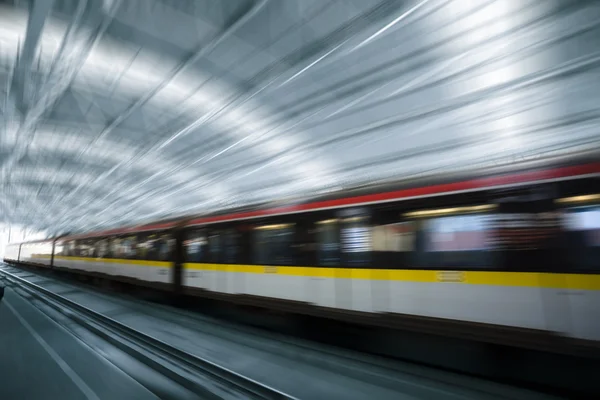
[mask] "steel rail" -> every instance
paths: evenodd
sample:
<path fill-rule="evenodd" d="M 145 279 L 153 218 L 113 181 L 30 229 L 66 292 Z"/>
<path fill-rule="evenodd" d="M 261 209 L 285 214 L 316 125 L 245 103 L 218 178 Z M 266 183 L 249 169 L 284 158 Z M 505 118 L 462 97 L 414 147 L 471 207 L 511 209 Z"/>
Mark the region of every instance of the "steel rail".
<path fill-rule="evenodd" d="M 9 282 L 18 286 L 53 308 L 59 309 L 59 311 L 125 351 L 129 354 L 185 387 L 206 398 L 222 399 L 227 397 L 215 393 L 199 384 L 195 378 L 204 378 L 208 377 L 211 381 L 224 384 L 228 390 L 233 390 L 245 398 L 269 400 L 296 400 L 296 398 L 203 358 L 181 350 L 153 337 L 131 328 L 126 325 L 61 296 L 11 273 L 4 269 L 0 268 L 0 272 Z M 165 366 L 164 361 L 186 372 L 191 373 L 192 378 L 187 377 Z M 115 335 L 123 339 L 119 341 L 114 338 Z M 142 347 L 143 351 L 135 349 Z M 149 355 L 143 353 L 147 351 Z"/>

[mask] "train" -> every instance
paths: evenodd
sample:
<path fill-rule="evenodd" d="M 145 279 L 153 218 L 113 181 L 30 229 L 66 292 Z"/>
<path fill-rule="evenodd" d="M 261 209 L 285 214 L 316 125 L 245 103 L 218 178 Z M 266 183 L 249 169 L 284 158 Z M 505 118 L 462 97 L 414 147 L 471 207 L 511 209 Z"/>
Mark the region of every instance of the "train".
<path fill-rule="evenodd" d="M 284 204 L 258 206 L 110 230 L 56 237 L 40 241 L 8 244 L 4 258 L 6 263 L 23 264 L 128 283 L 181 296 L 195 296 L 278 311 L 380 325 L 414 321 L 431 329 L 454 325 L 471 332 L 488 327 L 488 332 L 540 332 L 585 341 L 600 341 L 600 320 L 594 317 L 600 305 L 600 162 L 588 161 L 480 171 L 371 185 Z"/>

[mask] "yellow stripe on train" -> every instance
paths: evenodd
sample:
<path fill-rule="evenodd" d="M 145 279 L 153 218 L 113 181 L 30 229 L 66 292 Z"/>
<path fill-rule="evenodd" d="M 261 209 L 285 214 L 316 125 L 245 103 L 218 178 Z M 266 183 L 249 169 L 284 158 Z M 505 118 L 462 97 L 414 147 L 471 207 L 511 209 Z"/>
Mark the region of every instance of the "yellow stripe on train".
<path fill-rule="evenodd" d="M 253 273 L 260 274 L 272 274 L 321 278 L 341 278 L 396 281 L 437 283 L 445 282 L 478 285 L 513 286 L 563 289 L 576 290 L 600 290 L 600 275 L 582 274 L 547 273 L 506 272 L 484 271 L 452 271 L 418 270 L 361 269 L 343 268 L 313 267 L 266 266 L 222 264 L 186 263 L 183 268 L 208 271 Z"/>
<path fill-rule="evenodd" d="M 600 290 L 600 275 L 594 274 L 581 274 L 517 272 L 479 271 L 461 271 L 411 270 L 389 269 L 364 269 L 296 266 L 270 266 L 227 264 L 195 263 L 185 263 L 183 268 L 195 270 L 237 273 L 268 274 L 322 278 L 339 278 L 373 280 L 437 283 L 456 283 L 476 285 L 511 286 L 564 289 L 571 290 Z M 68 260 L 88 262 L 99 262 L 168 268 L 172 267 L 172 262 L 140 260 L 95 258 L 64 256 L 55 256 L 56 260 Z"/>
<path fill-rule="evenodd" d="M 173 263 L 169 261 L 159 261 L 141 260 L 123 259 L 101 258 L 82 257 L 66 256 L 55 256 L 54 259 L 57 260 L 70 260 L 74 261 L 95 262 L 109 263 L 120 264 L 125 264 L 143 266 L 155 267 L 168 268 L 172 267 Z"/>

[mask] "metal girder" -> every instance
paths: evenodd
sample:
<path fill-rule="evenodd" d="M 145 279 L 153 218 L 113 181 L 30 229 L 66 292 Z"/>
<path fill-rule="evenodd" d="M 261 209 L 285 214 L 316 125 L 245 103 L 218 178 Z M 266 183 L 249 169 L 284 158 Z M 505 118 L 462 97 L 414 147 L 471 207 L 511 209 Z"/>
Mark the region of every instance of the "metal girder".
<path fill-rule="evenodd" d="M 78 162 L 81 166 L 98 164 L 115 163 L 119 162 L 124 158 L 130 158 L 134 157 L 137 149 L 126 146 L 121 143 L 106 139 L 98 142 L 93 152 L 88 154 L 85 159 L 75 157 L 80 153 L 81 149 L 88 145 L 88 140 L 75 132 L 71 133 L 64 132 L 58 136 L 51 130 L 62 128 L 51 126 L 45 126 L 44 130 L 38 132 L 35 146 L 30 149 L 30 154 L 58 154 L 69 157 L 72 162 Z M 161 157 L 156 157 L 153 161 L 145 160 L 135 164 L 136 169 L 139 169 L 138 173 L 164 173 L 165 168 L 169 176 L 177 178 L 174 169 L 176 166 L 170 161 Z M 86 170 L 81 168 L 72 172 L 81 172 Z M 188 180 L 187 176 L 181 180 Z M 89 184 L 94 184 L 90 180 Z M 95 166 L 94 170 L 98 172 Z M 88 160 L 92 160 L 91 164 Z"/>
<path fill-rule="evenodd" d="M 42 196 L 51 197 L 56 196 L 58 197 L 63 196 L 63 193 L 70 190 L 75 186 L 71 181 L 57 182 L 49 185 L 45 179 L 37 179 L 34 177 L 31 178 L 19 179 L 18 182 L 13 182 L 8 186 L 6 196 L 7 198 L 11 199 L 16 196 L 27 197 L 25 196 L 33 195 L 36 197 Z M 100 196 L 106 191 L 101 188 L 89 188 L 92 195 Z"/>
<path fill-rule="evenodd" d="M 2 108 L 8 134 L 4 133 L 0 157 L 14 158 L 12 167 L 3 169 L 5 191 L 0 213 L 14 211 L 12 221 L 21 218 L 30 224 L 45 225 L 58 220 L 57 231 L 105 226 L 225 208 L 260 201 L 310 195 L 399 176 L 414 178 L 440 170 L 465 171 L 468 167 L 519 162 L 542 152 L 550 158 L 598 147 L 594 128 L 600 117 L 596 109 L 599 86 L 594 77 L 600 65 L 598 50 L 589 38 L 598 36 L 600 8 L 539 2 L 482 0 L 471 4 L 451 0 L 369 0 L 364 2 L 273 3 L 225 43 L 218 32 L 211 45 L 220 47 L 214 51 L 201 46 L 184 58 L 181 54 L 217 31 L 226 36 L 227 24 L 203 9 L 201 13 L 182 13 L 145 1 L 127 3 L 109 37 L 89 53 L 83 45 L 92 38 L 105 14 L 101 0 L 91 0 L 78 25 L 48 19 L 43 69 L 50 78 L 41 86 L 40 99 L 62 100 L 45 103 L 35 98 L 22 118 L 15 105 Z M 20 52 L 14 78 L 1 86 L 14 96 L 19 90 L 24 52 Z M 21 21 L 2 31 L 0 39 L 23 36 Z M 88 54 L 75 81 L 68 76 L 82 55 Z M 60 15 L 78 20 L 75 4 Z M 157 29 L 142 25 L 146 17 L 155 22 L 163 17 Z M 67 116 L 73 120 L 54 125 L 47 119 Z M 71 82 L 74 96 L 67 99 L 63 85 Z M 5 52 L 10 66 L 14 60 L 14 47 Z M 18 121 L 34 121 L 29 132 Z M 283 18 L 274 17 L 275 10 L 287 13 Z M 20 141 L 14 153 L 12 147 L 18 133 Z M 50 53 L 59 54 L 50 68 Z M 249 9 L 238 9 L 223 21 Z M 60 40 L 67 25 L 74 28 Z M 236 85 L 238 77 L 250 85 Z M 224 1 L 210 6 L 227 7 Z"/>
<path fill-rule="evenodd" d="M 271 90 L 284 90 L 291 83 L 306 74 L 312 69 L 338 61 L 352 54 L 367 44 L 385 37 L 385 32 L 414 14 L 431 0 L 422 0 L 409 9 L 405 10 L 406 2 L 395 0 L 385 0 L 378 4 L 319 42 L 310 44 L 306 50 L 293 53 L 288 59 L 284 59 L 270 65 L 252 78 L 254 90 L 233 97 L 208 113 L 174 134 L 170 140 L 186 135 L 190 132 L 210 122 L 228 110 L 242 107 L 264 92 Z M 302 125 L 306 120 L 314 117 L 321 109 L 305 115 L 290 119 L 288 115 L 284 115 L 269 128 L 267 133 L 272 135 L 255 134 L 256 140 L 252 143 L 246 143 L 243 149 L 239 145 L 247 141 L 241 141 L 226 150 L 235 157 L 239 152 L 263 145 L 268 141 L 278 136 L 290 135 Z M 270 111 L 271 117 L 277 117 Z M 372 24 L 375 19 L 379 24 Z"/>
<path fill-rule="evenodd" d="M 257 14 L 268 2 L 268 0 L 258 0 L 244 15 L 207 45 L 202 45 L 190 56 L 177 65 L 160 84 L 153 88 L 141 97 L 122 114 L 116 117 L 113 122 L 104 128 L 99 134 L 81 154 L 86 154 L 99 141 L 105 138 L 112 130 L 126 119 L 132 112 L 148 102 L 157 93 L 189 66 L 199 59 L 212 51 L 221 43 Z M 98 177 L 96 181 L 102 181 L 110 176 L 121 167 L 131 165 L 144 156 L 157 152 L 162 149 L 162 145 L 158 145 L 140 154 L 132 159 L 124 160 L 117 165 Z M 82 187 L 79 187 L 71 193 L 69 197 L 77 195 Z"/>
<path fill-rule="evenodd" d="M 119 116 L 101 132 L 101 133 L 87 148 L 95 147 L 98 141 L 115 127 L 123 121 L 137 108 L 143 105 L 182 70 L 187 66 L 205 54 L 207 54 L 248 19 L 250 18 L 266 4 L 266 0 L 262 2 L 257 2 L 253 8 L 240 20 L 212 42 L 209 46 L 200 48 L 197 52 L 174 69 L 172 77 L 163 81 L 160 85 L 143 96 L 123 114 Z M 133 193 L 140 188 L 144 187 L 148 191 L 148 185 L 153 180 L 157 180 L 180 170 L 182 166 L 177 166 L 173 168 L 169 168 L 162 164 L 164 169 L 156 172 L 145 179 L 139 184 L 129 187 L 125 184 L 115 186 L 113 190 L 95 203 L 100 203 L 109 199 L 111 196 L 118 195 L 117 203 L 124 200 L 121 196 Z M 129 160 L 125 157 L 114 167 L 94 181 L 99 184 L 115 173 L 122 167 L 133 165 L 148 159 L 147 156 L 162 150 L 166 146 L 173 141 L 178 139 L 178 133 L 171 137 L 165 142 L 159 143 L 158 146 L 151 147 L 149 151 L 141 154 L 133 160 Z M 183 166 L 184 167 L 197 167 L 223 153 L 220 151 L 203 157 L 193 162 Z M 82 183 L 67 197 L 74 200 L 83 188 L 88 186 L 91 182 Z M 216 108 L 220 112 L 223 108 L 223 102 L 207 114 L 209 120 L 217 115 L 213 112 Z M 168 198 L 168 194 L 161 194 L 150 189 L 150 193 L 157 195 L 159 200 Z M 205 184 L 216 184 L 218 180 L 210 179 Z M 198 122 L 197 120 L 184 129 L 188 129 Z M 187 187 L 183 185 L 179 190 L 184 191 Z M 269 160 L 266 165 L 273 164 Z M 85 150 L 81 153 L 86 154 L 88 150 Z M 280 160 L 276 156 L 275 161 Z M 265 166 L 258 166 L 259 169 Z"/>
<path fill-rule="evenodd" d="M 269 68 L 268 73 L 264 73 L 270 79 L 262 78 L 258 75 L 255 80 L 261 84 L 249 93 L 236 94 L 183 128 L 176 131 L 158 147 L 161 149 L 205 124 L 213 121 L 224 113 L 236 109 L 240 109 L 261 93 L 271 87 L 281 88 L 300 76 L 317 64 L 349 55 L 366 43 L 383 36 L 384 32 L 416 11 L 430 0 L 423 0 L 413 7 L 397 16 L 390 22 L 365 38 L 360 36 L 352 41 L 348 40 L 348 30 L 363 31 L 368 27 L 372 27 L 373 19 L 389 20 L 390 11 L 405 7 L 405 2 L 392 1 L 384 1 L 349 23 L 346 27 L 325 40 L 325 42 L 331 42 L 326 46 L 321 46 L 319 52 L 294 64 L 290 70 L 288 63 L 282 61 L 286 66 L 285 70 L 273 76 L 273 68 Z M 229 152 L 245 143 L 245 149 L 255 146 L 248 146 L 249 139 L 254 139 L 258 142 L 264 143 L 267 139 L 271 140 L 283 130 L 289 135 L 291 128 L 289 123 L 275 127 L 269 126 L 251 133 L 225 148 L 208 157 L 204 157 L 193 164 L 197 164 Z M 321 185 L 327 181 L 324 174 L 319 177 Z M 314 168 L 323 172 L 323 168 Z M 299 171 L 301 177 L 304 171 Z M 313 158 L 315 153 L 310 153 Z"/>
<path fill-rule="evenodd" d="M 69 185 L 72 189 L 77 185 L 93 180 L 95 174 L 89 172 L 81 171 L 74 175 L 57 170 L 53 170 L 47 166 L 34 166 L 34 167 L 15 171 L 12 182 L 35 181 L 52 186 Z M 44 208 L 51 208 L 55 206 L 60 206 L 69 205 L 73 207 L 78 204 L 82 207 L 92 207 L 96 202 L 100 202 L 106 198 L 106 193 L 112 189 L 112 186 L 102 185 L 89 185 L 85 195 L 78 198 L 67 198 L 63 195 L 56 197 L 55 201 L 48 204 Z M 126 187 L 136 185 L 138 177 L 133 176 L 128 179 L 121 180 L 120 184 Z M 124 201 L 132 201 L 136 196 L 129 196 L 127 192 L 119 196 Z M 11 193 L 7 188 L 6 193 Z"/>
<path fill-rule="evenodd" d="M 34 89 L 30 79 L 30 75 L 33 68 L 33 63 L 43 29 L 47 18 L 53 6 L 54 0 L 33 0 L 30 4 L 25 40 L 21 47 L 20 53 L 18 56 L 13 77 L 12 90 L 16 107 L 23 115 L 27 114 L 34 93 Z"/>
<path fill-rule="evenodd" d="M 44 114 L 60 97 L 69 86 L 82 65 L 84 60 L 105 31 L 118 7 L 119 2 L 116 2 L 114 7 L 108 15 L 104 17 L 97 29 L 93 33 L 82 40 L 73 33 L 79 26 L 83 15 L 84 7 L 79 7 L 76 16 L 72 21 L 59 49 L 57 57 L 53 63 L 46 81 L 42 86 L 40 96 L 35 96 L 35 103 L 28 108 L 18 128 L 17 142 L 11 153 L 11 157 L 4 161 L 0 173 L 1 179 L 5 182 L 12 169 L 20 157 L 27 151 L 39 120 Z M 70 41 L 79 39 L 82 43 L 79 48 L 74 50 L 75 56 L 67 55 L 67 60 L 62 59 L 68 47 L 73 45 Z M 39 40 L 39 34 L 41 27 L 39 31 L 33 29 L 32 33 L 38 33 L 35 43 Z M 45 9 L 47 15 L 48 9 L 40 8 L 40 13 Z M 28 22 L 39 22 L 37 18 Z M 79 4 L 89 4 L 85 2 Z"/>

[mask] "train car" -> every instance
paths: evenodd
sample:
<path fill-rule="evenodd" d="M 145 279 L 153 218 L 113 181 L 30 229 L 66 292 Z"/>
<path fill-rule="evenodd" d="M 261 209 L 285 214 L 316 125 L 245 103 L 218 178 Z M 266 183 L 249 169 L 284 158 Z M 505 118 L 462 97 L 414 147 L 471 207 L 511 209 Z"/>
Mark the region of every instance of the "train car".
<path fill-rule="evenodd" d="M 218 293 L 249 299 L 284 309 L 293 304 L 300 308 L 316 307 L 331 314 L 397 316 L 411 316 L 545 331 L 582 339 L 600 340 L 600 322 L 590 317 L 600 305 L 600 191 L 598 176 L 600 164 L 595 163 L 450 182 L 324 200 L 287 207 L 193 219 L 186 226 L 183 288 L 189 294 Z"/>
<path fill-rule="evenodd" d="M 56 239 L 54 253 L 54 267 L 126 281 L 193 296 L 204 296 L 272 309 L 346 319 L 357 319 L 380 324 L 408 317 L 431 321 L 431 326 L 447 321 L 541 331 L 587 340 L 600 340 L 600 320 L 590 317 L 600 305 L 600 162 L 553 167 L 461 177 L 443 177 L 438 181 L 413 181 L 385 187 L 371 187 L 286 206 L 187 218 L 183 220 Z"/>
<path fill-rule="evenodd" d="M 6 246 L 5 250 L 4 259 L 5 262 L 15 264 L 13 263 L 18 263 L 21 244 L 19 243 L 10 243 Z"/>
<path fill-rule="evenodd" d="M 51 267 L 52 265 L 54 239 L 49 240 L 43 240 L 27 242 L 21 244 L 18 258 L 18 262 L 31 265 L 47 267 Z"/>
<path fill-rule="evenodd" d="M 54 255 L 54 268 L 58 269 L 75 271 L 95 275 L 107 275 L 111 278 L 166 290 L 172 290 L 174 279 L 174 262 L 173 258 L 176 245 L 173 233 L 174 223 L 163 223 L 139 227 L 119 229 L 82 235 L 67 236 L 56 239 Z"/>

